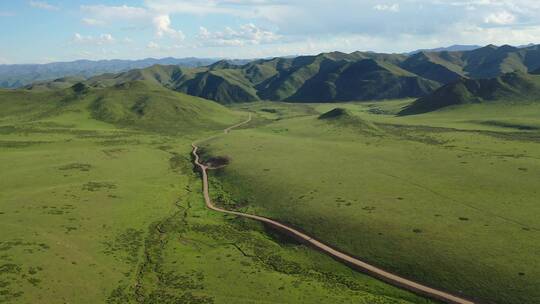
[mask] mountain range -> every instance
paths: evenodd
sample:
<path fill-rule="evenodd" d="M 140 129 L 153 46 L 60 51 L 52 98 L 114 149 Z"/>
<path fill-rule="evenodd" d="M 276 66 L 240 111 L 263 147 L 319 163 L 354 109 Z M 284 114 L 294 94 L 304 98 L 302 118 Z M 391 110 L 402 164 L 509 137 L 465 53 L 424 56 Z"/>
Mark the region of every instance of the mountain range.
<path fill-rule="evenodd" d="M 18 88 L 32 83 L 38 81 L 43 81 L 52 80 L 57 78 L 70 77 L 86 78 L 105 73 L 117 73 L 133 69 L 149 67 L 156 64 L 167 65 L 177 65 L 185 67 L 194 67 L 208 65 L 217 61 L 220 59 L 204 58 L 180 58 L 180 59 L 168 57 L 160 59 L 149 58 L 140 60 L 101 60 L 97 61 L 85 60 L 81 60 L 69 62 L 57 62 L 45 64 L 26 64 L 0 65 L 0 88 Z M 238 60 L 237 63 L 244 63 L 247 61 Z"/>
<path fill-rule="evenodd" d="M 188 67 L 177 65 L 158 65 L 116 73 L 108 73 L 86 79 L 79 77 L 64 77 L 51 81 L 37 82 L 24 87 L 29 90 L 46 90 L 67 88 L 79 82 L 93 88 L 105 88 L 137 81 L 141 81 L 179 92 L 216 101 L 223 104 L 264 100 L 295 102 L 338 102 L 406 98 L 420 98 L 401 114 L 408 114 L 432 110 L 455 103 L 466 103 L 495 99 L 500 95 L 517 95 L 523 89 L 535 88 L 537 76 L 527 74 L 540 70 L 540 45 L 525 47 L 499 46 L 490 45 L 468 51 L 419 52 L 412 55 L 365 52 L 343 53 L 339 52 L 323 53 L 318 55 L 254 60 L 246 63 L 221 60 L 206 66 Z M 492 96 L 485 95 L 487 91 L 498 92 Z"/>

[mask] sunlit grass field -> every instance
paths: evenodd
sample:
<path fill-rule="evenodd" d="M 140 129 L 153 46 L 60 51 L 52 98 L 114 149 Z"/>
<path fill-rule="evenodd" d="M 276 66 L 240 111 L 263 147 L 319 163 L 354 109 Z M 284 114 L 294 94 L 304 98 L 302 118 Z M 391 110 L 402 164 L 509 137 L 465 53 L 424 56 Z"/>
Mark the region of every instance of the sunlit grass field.
<path fill-rule="evenodd" d="M 538 184 L 540 180 L 540 106 L 533 104 L 510 105 L 506 104 L 471 105 L 415 116 L 395 117 L 396 113 L 410 100 L 374 103 L 322 104 L 291 105 L 280 103 L 260 103 L 239 106 L 256 114 L 252 125 L 210 142 L 204 148 L 207 156 L 227 156 L 231 165 L 212 174 L 215 200 L 228 207 L 274 218 L 301 228 L 314 236 L 354 255 L 407 277 L 487 303 L 540 303 L 540 270 L 534 266 L 540 264 L 540 209 Z M 337 107 L 345 108 L 349 116 L 322 121 L 317 115 Z"/>
<path fill-rule="evenodd" d="M 220 133 L 222 128 L 244 120 L 245 113 L 234 112 L 216 104 L 158 90 L 151 93 L 144 87 L 138 91 L 136 85 L 127 92 L 97 90 L 75 98 L 68 93 L 24 93 L 0 92 L 0 135 L 0 303 L 347 303 L 427 303 L 431 302 L 358 273 L 311 249 L 281 237 L 255 223 L 206 211 L 202 197 L 200 180 L 190 161 L 191 141 Z M 146 104 L 130 104 L 131 100 L 144 100 Z M 68 94 L 69 102 L 60 102 Z"/>

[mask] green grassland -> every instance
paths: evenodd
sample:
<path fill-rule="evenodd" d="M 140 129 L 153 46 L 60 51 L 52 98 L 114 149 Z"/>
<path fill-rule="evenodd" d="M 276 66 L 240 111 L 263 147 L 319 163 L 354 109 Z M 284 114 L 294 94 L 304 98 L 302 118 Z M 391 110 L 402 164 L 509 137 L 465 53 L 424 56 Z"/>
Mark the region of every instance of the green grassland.
<path fill-rule="evenodd" d="M 0 303 L 333 303 L 432 303 L 358 273 L 311 249 L 279 236 L 257 223 L 211 212 L 205 209 L 200 189 L 201 183 L 191 164 L 190 145 L 193 140 L 216 134 L 223 128 L 245 119 L 245 114 L 225 108 L 215 103 L 166 90 L 148 83 L 133 82 L 101 89 L 78 86 L 61 90 L 0 91 Z M 289 117 L 300 117 L 317 113 L 310 107 L 302 107 L 292 113 L 285 104 L 274 104 Z M 270 110 L 261 112 L 270 119 L 276 114 Z"/>
<path fill-rule="evenodd" d="M 210 141 L 204 148 L 205 157 L 224 156 L 230 159 L 229 166 L 211 173 L 212 192 L 217 203 L 230 208 L 274 218 L 300 228 L 332 245 L 384 268 L 427 284 L 477 299 L 482 303 L 511 303 L 530 304 L 540 302 L 540 270 L 534 266 L 540 264 L 540 212 L 538 183 L 540 175 L 540 105 L 533 103 L 496 102 L 455 106 L 422 115 L 396 116 L 412 99 L 367 103 L 289 105 L 261 102 L 240 108 L 255 112 L 253 123 L 227 136 Z M 318 116 L 337 107 L 344 108 L 322 117 Z"/>

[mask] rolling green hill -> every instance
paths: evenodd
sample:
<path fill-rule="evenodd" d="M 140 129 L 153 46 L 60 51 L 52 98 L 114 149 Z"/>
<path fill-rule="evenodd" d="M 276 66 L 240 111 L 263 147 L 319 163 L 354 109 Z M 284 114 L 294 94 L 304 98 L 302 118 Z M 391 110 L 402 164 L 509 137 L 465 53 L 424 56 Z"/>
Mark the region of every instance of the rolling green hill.
<path fill-rule="evenodd" d="M 65 89 L 51 90 L 0 90 L 0 105 L 3 109 L 0 117 L 18 115 L 19 120 L 33 120 L 56 115 L 74 109 L 87 113 L 97 120 L 113 124 L 121 127 L 168 134 L 173 134 L 193 132 L 198 128 L 211 129 L 218 129 L 226 126 L 236 118 L 236 114 L 215 102 L 173 91 L 147 81 L 136 80 L 101 88 L 92 87 L 79 82 Z"/>
<path fill-rule="evenodd" d="M 401 115 L 419 114 L 436 110 L 446 107 L 451 106 L 467 104 L 503 101 L 507 103 L 510 102 L 523 102 L 540 101 L 540 76 L 517 72 L 505 74 L 497 78 L 476 80 L 463 78 L 453 83 L 444 86 L 427 96 L 417 100 L 400 112 Z"/>

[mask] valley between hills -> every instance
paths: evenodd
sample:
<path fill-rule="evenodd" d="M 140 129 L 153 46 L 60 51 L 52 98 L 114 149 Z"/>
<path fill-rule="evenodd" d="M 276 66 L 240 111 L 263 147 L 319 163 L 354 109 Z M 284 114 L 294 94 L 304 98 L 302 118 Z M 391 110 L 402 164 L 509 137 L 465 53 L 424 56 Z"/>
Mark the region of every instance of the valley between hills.
<path fill-rule="evenodd" d="M 397 276 L 471 303 L 532 304 L 540 302 L 540 271 L 532 265 L 540 264 L 538 185 L 540 167 L 540 46 L 515 47 L 491 45 L 468 51 L 419 52 L 414 54 L 338 53 L 258 60 L 236 64 L 224 60 L 207 66 L 186 67 L 163 65 L 86 77 L 65 77 L 34 82 L 16 89 L 0 89 L 0 303 L 37 303 L 55 299 L 63 303 L 412 303 L 466 303 L 423 294 L 353 268 L 271 225 L 238 215 L 247 214 L 275 221 L 349 256 Z"/>

